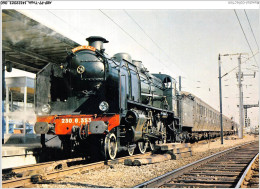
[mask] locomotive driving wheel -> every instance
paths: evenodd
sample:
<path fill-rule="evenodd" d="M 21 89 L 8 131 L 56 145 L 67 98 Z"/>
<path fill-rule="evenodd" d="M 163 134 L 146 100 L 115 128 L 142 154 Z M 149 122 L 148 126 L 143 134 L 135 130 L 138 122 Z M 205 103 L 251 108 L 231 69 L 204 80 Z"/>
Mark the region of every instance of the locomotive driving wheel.
<path fill-rule="evenodd" d="M 155 142 L 149 142 L 149 144 L 151 151 L 153 151 L 155 147 Z"/>
<path fill-rule="evenodd" d="M 116 135 L 114 133 L 110 133 L 106 135 L 105 140 L 105 155 L 107 159 L 113 159 L 111 160 L 115 159 L 117 154 L 118 148 Z"/>
<path fill-rule="evenodd" d="M 135 148 L 136 147 L 132 147 L 129 143 L 127 149 L 127 151 L 129 156 L 132 156 L 134 154 Z"/>
<path fill-rule="evenodd" d="M 152 152 L 155 148 L 156 144 L 160 143 L 157 141 L 159 140 L 149 140 L 150 151 L 151 150 Z"/>
<path fill-rule="evenodd" d="M 146 151 L 148 146 L 148 142 L 144 141 L 140 141 L 142 142 L 138 142 L 138 149 L 141 154 L 144 154 Z"/>

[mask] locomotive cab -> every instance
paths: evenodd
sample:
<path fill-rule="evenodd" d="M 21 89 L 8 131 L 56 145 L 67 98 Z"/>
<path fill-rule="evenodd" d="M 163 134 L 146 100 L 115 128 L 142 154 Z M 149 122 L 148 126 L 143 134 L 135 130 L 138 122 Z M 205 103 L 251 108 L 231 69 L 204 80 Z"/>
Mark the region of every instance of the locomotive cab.
<path fill-rule="evenodd" d="M 170 76 L 169 75 L 158 73 L 160 74 L 153 74 L 153 75 L 161 80 L 163 84 L 163 95 L 166 96 L 166 99 L 169 107 L 167 108 L 172 111 L 177 112 L 177 106 L 176 89 L 176 80 Z"/>

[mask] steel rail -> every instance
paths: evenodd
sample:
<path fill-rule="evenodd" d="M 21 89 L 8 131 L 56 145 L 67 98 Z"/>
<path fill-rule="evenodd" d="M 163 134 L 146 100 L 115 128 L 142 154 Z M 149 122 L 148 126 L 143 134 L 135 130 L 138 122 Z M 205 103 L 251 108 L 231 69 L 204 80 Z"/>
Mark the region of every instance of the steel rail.
<path fill-rule="evenodd" d="M 73 166 L 65 169 L 48 172 L 42 174 L 38 174 L 17 179 L 7 180 L 2 182 L 2 188 L 8 188 L 25 187 L 34 183 L 36 183 L 42 180 L 49 180 L 54 178 L 61 177 L 66 175 L 85 171 L 95 169 L 101 168 L 106 165 L 108 165 L 125 162 L 123 161 L 126 159 L 133 159 L 139 157 L 143 157 L 151 155 L 151 152 L 148 152 L 144 154 L 139 154 L 131 156 L 127 156 L 113 160 L 103 161 L 87 164 L 85 165 Z"/>
<path fill-rule="evenodd" d="M 45 168 L 52 166 L 53 168 L 58 165 L 60 165 L 71 162 L 76 161 L 85 160 L 82 158 L 73 158 L 69 159 L 61 160 L 46 162 L 36 164 L 32 164 L 28 165 L 15 167 L 11 168 L 8 168 L 2 169 L 2 176 L 8 175 L 9 174 L 13 172 L 16 173 L 20 173 L 25 171 L 27 172 L 33 170 Z"/>
<path fill-rule="evenodd" d="M 241 185 L 243 185 L 243 180 L 244 182 L 245 178 L 251 169 L 251 168 L 254 163 L 256 159 L 259 155 L 259 152 L 253 159 L 247 167 L 240 179 L 235 187 L 236 188 L 241 188 Z"/>
<path fill-rule="evenodd" d="M 155 188 L 181 175 L 189 170 L 191 170 L 200 166 L 207 163 L 208 162 L 220 157 L 236 149 L 249 144 L 255 143 L 255 141 L 251 142 L 253 141 L 247 143 L 233 147 L 223 151 L 217 153 L 201 159 L 179 168 L 162 175 L 145 182 L 135 186 L 132 188 Z"/>

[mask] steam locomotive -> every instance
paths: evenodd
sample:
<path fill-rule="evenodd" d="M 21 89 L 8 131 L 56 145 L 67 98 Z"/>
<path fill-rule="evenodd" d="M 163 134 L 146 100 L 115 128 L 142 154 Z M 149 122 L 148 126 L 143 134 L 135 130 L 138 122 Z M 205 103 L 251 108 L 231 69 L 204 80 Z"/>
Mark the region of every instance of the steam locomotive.
<path fill-rule="evenodd" d="M 93 36 L 86 39 L 89 43 L 89 46 L 80 46 L 73 49 L 66 58 L 65 63 L 59 65 L 50 63 L 36 75 L 36 92 L 35 96 L 36 104 L 37 121 L 34 128 L 37 134 L 53 134 L 58 136 L 62 143 L 62 148 L 66 151 L 80 151 L 87 154 L 97 155 L 97 152 L 107 158 L 114 159 L 119 151 L 124 150 L 131 156 L 137 150 L 142 153 L 146 152 L 149 145 L 152 150 L 156 143 L 163 143 L 190 140 L 200 137 L 205 137 L 219 130 L 215 127 L 218 122 L 202 122 L 205 117 L 200 117 L 198 123 L 195 113 L 201 116 L 196 109 L 197 105 L 204 103 L 198 101 L 194 96 L 176 92 L 176 82 L 171 76 L 164 74 L 150 74 L 148 70 L 144 67 L 141 61 L 133 60 L 129 54 L 125 53 L 119 53 L 110 58 L 106 53 L 103 44 L 109 42 L 102 37 L 97 36 Z M 234 123 L 230 120 L 226 118 L 229 122 L 226 125 L 225 130 L 228 134 L 234 131 Z M 214 112 L 215 120 L 218 118 L 218 113 L 212 108 L 208 107 L 209 111 Z"/>

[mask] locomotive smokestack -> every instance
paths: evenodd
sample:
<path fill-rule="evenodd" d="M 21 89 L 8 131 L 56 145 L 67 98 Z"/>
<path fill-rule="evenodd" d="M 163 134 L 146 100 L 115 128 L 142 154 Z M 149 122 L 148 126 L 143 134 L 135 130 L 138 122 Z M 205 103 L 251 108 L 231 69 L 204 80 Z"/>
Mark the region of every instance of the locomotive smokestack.
<path fill-rule="evenodd" d="M 92 36 L 85 39 L 89 42 L 89 46 L 92 46 L 99 50 L 102 50 L 103 48 L 103 43 L 107 43 L 110 42 L 105 39 L 105 38 L 98 36 Z"/>

